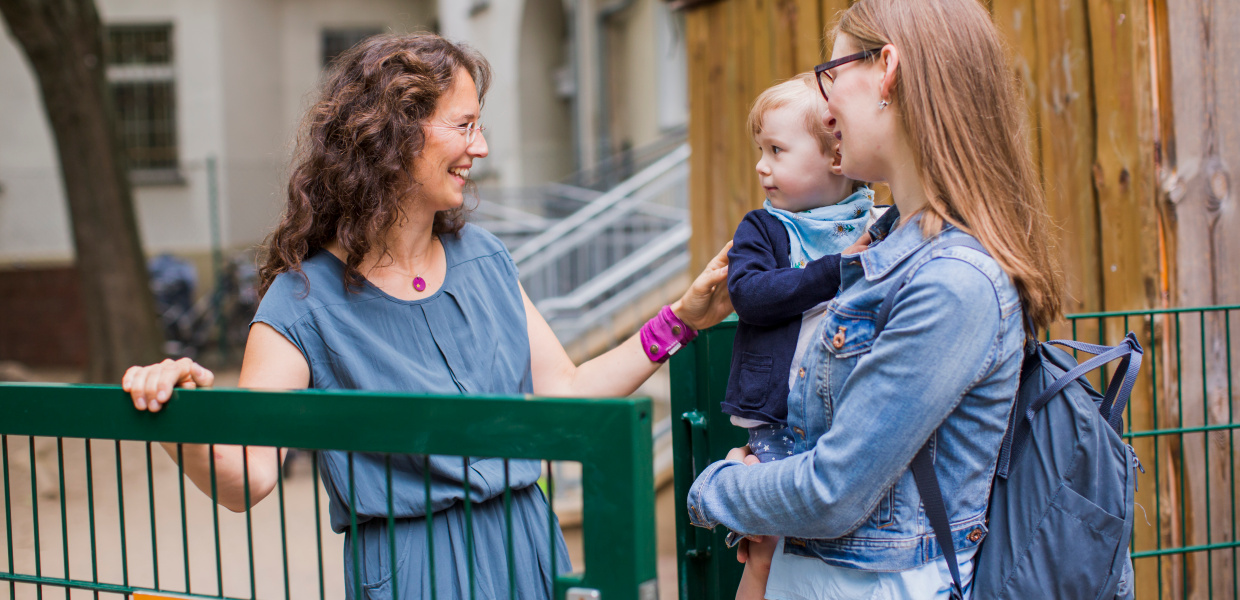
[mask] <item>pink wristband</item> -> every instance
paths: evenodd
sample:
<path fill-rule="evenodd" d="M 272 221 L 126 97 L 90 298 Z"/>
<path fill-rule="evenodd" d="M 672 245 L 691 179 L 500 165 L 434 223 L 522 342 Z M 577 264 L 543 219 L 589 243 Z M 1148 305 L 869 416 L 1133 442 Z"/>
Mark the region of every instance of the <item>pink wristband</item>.
<path fill-rule="evenodd" d="M 670 307 L 665 305 L 656 316 L 643 325 L 640 331 L 640 338 L 643 349 L 648 357 L 652 362 L 661 363 L 697 336 L 698 332 L 689 327 L 674 314 Z"/>

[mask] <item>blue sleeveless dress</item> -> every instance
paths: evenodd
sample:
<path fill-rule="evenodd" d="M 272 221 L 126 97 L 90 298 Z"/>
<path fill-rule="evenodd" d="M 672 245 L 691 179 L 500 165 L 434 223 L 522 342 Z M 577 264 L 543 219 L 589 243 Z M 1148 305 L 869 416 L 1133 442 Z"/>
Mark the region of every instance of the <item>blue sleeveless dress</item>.
<path fill-rule="evenodd" d="M 483 229 L 467 224 L 458 236 L 441 236 L 448 266 L 444 283 L 432 297 L 411 301 L 393 298 L 368 282 L 358 291 L 344 289 L 345 264 L 324 249 L 302 262 L 302 273 L 283 273 L 275 279 L 261 303 L 254 321 L 268 324 L 292 342 L 303 354 L 310 369 L 310 388 L 482 395 L 532 393 L 529 338 L 516 269 L 503 243 Z M 327 493 L 332 529 L 346 535 L 344 554 L 346 598 L 355 599 L 358 581 L 365 599 L 431 598 L 431 557 L 428 552 L 425 478 L 430 478 L 433 567 L 437 599 L 469 598 L 469 562 L 473 560 L 474 591 L 477 598 L 550 598 L 552 574 L 547 500 L 536 484 L 541 468 L 539 461 L 509 460 L 508 479 L 512 487 L 513 571 L 516 587 L 510 590 L 503 497 L 505 474 L 502 460 L 470 458 L 469 465 L 473 557 L 465 553 L 464 462 L 460 456 L 393 456 L 391 462 L 396 564 L 393 568 L 388 540 L 387 478 L 383 454 L 352 453 L 353 508 L 359 521 L 356 539 L 350 533 L 349 452 L 320 452 L 320 468 Z M 556 525 L 556 572 L 570 570 L 567 551 Z"/>

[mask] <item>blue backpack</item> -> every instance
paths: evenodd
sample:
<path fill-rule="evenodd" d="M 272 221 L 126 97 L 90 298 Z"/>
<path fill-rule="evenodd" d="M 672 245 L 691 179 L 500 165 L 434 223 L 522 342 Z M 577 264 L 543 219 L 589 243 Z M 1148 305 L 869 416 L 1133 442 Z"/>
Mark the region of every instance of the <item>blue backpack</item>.
<path fill-rule="evenodd" d="M 1128 550 L 1132 529 L 1137 470 L 1142 469 L 1133 449 L 1122 439 L 1123 413 L 1139 371 L 1143 349 L 1130 331 L 1120 345 L 1111 347 L 1061 340 L 1039 343 L 1032 337 L 1026 344 L 1019 386 L 1003 441 L 990 496 L 987 536 L 977 552 L 972 597 L 977 599 L 1008 598 L 1104 599 L 1133 597 L 1131 561 Z M 958 566 L 945 507 L 933 463 L 933 434 L 910 464 L 927 515 L 952 574 L 954 599 L 963 597 Z M 1116 358 L 1121 360 L 1103 396 L 1083 376 Z M 876 336 L 886 323 L 897 292 L 911 279 L 911 271 L 886 297 L 876 318 Z M 961 245 L 989 255 L 972 237 L 939 242 L 932 250 Z M 1071 354 L 1053 346 L 1058 345 L 1097 355 L 1079 366 Z"/>

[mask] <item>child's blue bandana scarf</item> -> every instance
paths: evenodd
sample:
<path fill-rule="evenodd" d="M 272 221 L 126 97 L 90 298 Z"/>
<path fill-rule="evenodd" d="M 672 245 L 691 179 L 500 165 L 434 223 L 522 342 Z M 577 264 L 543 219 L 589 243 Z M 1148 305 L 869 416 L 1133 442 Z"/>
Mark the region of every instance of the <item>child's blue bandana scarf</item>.
<path fill-rule="evenodd" d="M 866 187 L 858 190 L 837 204 L 815 208 L 807 211 L 795 213 L 773 207 L 769 199 L 765 200 L 763 208 L 783 223 L 789 235 L 791 267 L 804 268 L 807 263 L 825 255 L 839 254 L 858 240 L 865 231 L 873 204 L 873 191 Z"/>

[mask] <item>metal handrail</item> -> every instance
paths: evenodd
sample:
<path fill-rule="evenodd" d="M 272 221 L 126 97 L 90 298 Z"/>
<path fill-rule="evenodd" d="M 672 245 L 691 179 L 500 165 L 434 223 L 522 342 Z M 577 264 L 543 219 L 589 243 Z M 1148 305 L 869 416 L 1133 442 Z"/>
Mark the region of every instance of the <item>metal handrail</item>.
<path fill-rule="evenodd" d="M 513 248 L 511 254 L 527 292 L 564 344 L 571 344 L 592 328 L 607 327 L 618 310 L 625 309 L 688 268 L 689 217 L 684 189 L 687 183 L 689 146 L 683 142 L 610 190 L 601 191 L 568 183 L 553 183 L 539 186 L 531 198 L 542 204 L 533 204 L 523 209 L 482 201 L 477 212 L 484 217 L 479 223 L 504 239 Z M 554 213 L 565 214 L 565 209 L 572 211 L 557 220 Z"/>
<path fill-rule="evenodd" d="M 536 305 L 544 316 L 553 315 L 559 312 L 578 310 L 592 303 L 633 275 L 647 271 L 650 266 L 670 253 L 678 249 L 684 251 L 691 234 L 691 226 L 687 221 L 676 226 L 671 230 L 650 242 L 620 262 L 591 279 L 568 295 L 543 300 Z"/>
<path fill-rule="evenodd" d="M 603 321 L 611 315 L 630 305 L 639 298 L 665 282 L 688 269 L 690 260 L 689 253 L 685 252 L 677 255 L 642 278 L 636 283 L 613 296 L 603 303 L 572 320 L 564 319 L 554 325 L 561 341 L 566 345 L 573 343 L 592 326 Z"/>
<path fill-rule="evenodd" d="M 531 261 L 547 262 L 572 248 L 567 243 L 561 251 L 551 247 L 585 226 L 598 216 L 622 201 L 629 200 L 640 190 L 678 167 L 686 168 L 690 151 L 688 145 L 684 144 L 666 156 L 591 202 L 587 206 L 549 228 L 545 232 L 526 242 L 512 252 L 513 259 L 519 268 L 524 269 L 530 268 Z"/>
<path fill-rule="evenodd" d="M 688 165 L 679 165 L 628 196 L 613 204 L 604 211 L 597 212 L 591 218 L 568 232 L 537 254 L 531 257 L 523 263 L 518 263 L 523 279 L 528 279 L 535 273 L 554 266 L 561 259 L 580 249 L 594 244 L 604 232 L 622 225 L 638 207 L 686 180 L 688 173 Z M 684 219 L 678 219 L 683 222 L 687 220 L 687 214 Z"/>

